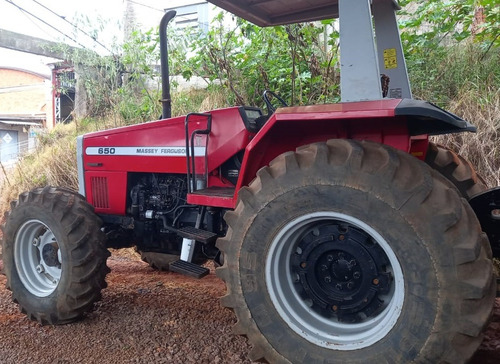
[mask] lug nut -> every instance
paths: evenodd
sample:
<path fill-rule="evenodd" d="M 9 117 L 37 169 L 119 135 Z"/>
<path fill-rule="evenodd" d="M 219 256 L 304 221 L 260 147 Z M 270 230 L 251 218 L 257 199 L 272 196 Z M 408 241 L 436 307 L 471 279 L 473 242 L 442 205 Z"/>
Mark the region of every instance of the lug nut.
<path fill-rule="evenodd" d="M 322 265 L 321 266 L 321 271 L 325 271 L 328 270 L 328 266 L 324 264 Z"/>
<path fill-rule="evenodd" d="M 330 276 L 328 276 L 324 278 L 324 281 L 327 283 L 331 283 L 332 280 Z"/>
<path fill-rule="evenodd" d="M 40 238 L 34 238 L 32 242 L 33 246 L 38 247 L 40 243 Z"/>
<path fill-rule="evenodd" d="M 334 259 L 332 255 L 328 255 L 327 258 L 328 262 L 332 262 Z"/>
<path fill-rule="evenodd" d="M 37 267 L 36 265 L 36 271 L 39 273 L 43 273 L 45 270 L 43 266 L 42 265 L 38 265 Z"/>
<path fill-rule="evenodd" d="M 372 281 L 374 285 L 378 285 L 380 283 L 378 278 L 374 278 L 376 279 L 372 279 L 374 280 Z"/>
<path fill-rule="evenodd" d="M 339 240 L 343 241 L 345 238 L 345 236 L 344 235 L 340 235 L 339 238 Z"/>
<path fill-rule="evenodd" d="M 357 271 L 353 273 L 353 278 L 355 279 L 359 279 L 361 275 L 362 274 L 358 271 Z"/>
<path fill-rule="evenodd" d="M 338 306 L 337 305 L 333 305 L 332 308 L 333 311 L 337 311 L 338 310 Z"/>
<path fill-rule="evenodd" d="M 337 290 L 342 290 L 343 287 L 342 286 L 339 282 L 338 284 L 335 285 L 337 286 L 335 286 Z"/>
<path fill-rule="evenodd" d="M 305 269 L 307 267 L 307 263 L 306 262 L 302 262 L 300 265 L 301 268 Z"/>
<path fill-rule="evenodd" d="M 354 283 L 353 282 L 349 282 L 348 281 L 347 286 L 348 289 L 352 289 L 354 287 Z"/>

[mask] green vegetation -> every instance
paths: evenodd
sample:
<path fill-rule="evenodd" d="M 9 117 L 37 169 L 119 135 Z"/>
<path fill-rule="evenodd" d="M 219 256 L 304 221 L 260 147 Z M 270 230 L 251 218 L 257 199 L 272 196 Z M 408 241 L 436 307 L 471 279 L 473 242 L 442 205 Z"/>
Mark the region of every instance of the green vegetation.
<path fill-rule="evenodd" d="M 281 96 L 291 104 L 297 105 L 339 101 L 339 83 L 337 33 L 331 20 L 318 23 L 309 23 L 265 28 L 261 28 L 241 19 L 237 20 L 231 30 L 225 28 L 227 14 L 222 13 L 213 21 L 211 29 L 207 34 L 193 33 L 187 35 L 172 33 L 170 38 L 174 51 L 171 58 L 174 72 L 188 78 L 195 75 L 206 79 L 210 86 L 218 86 L 221 91 L 225 92 L 228 104 L 247 104 L 258 105 L 262 104 L 261 95 L 264 89 L 278 90 Z"/>
<path fill-rule="evenodd" d="M 338 34 L 332 21 L 262 29 L 242 20 L 237 20 L 232 29 L 223 28 L 224 15 L 220 14 L 213 22 L 211 29 L 207 34 L 170 32 L 169 37 L 171 71 L 188 79 L 194 76 L 203 77 L 207 84 L 205 90 L 177 91 L 173 92 L 173 115 L 180 115 L 195 111 L 204 111 L 236 104 L 263 106 L 260 94 L 266 89 L 274 90 L 291 104 L 296 105 L 335 102 L 339 100 Z M 439 137 L 438 142 L 447 145 L 471 161 L 490 186 L 500 185 L 500 144 L 497 137 L 500 132 L 500 10 L 495 0 L 470 0 L 426 1 L 414 0 L 403 3 L 413 8 L 402 23 L 404 27 L 402 35 L 414 97 L 431 101 L 472 122 L 478 127 L 479 133 Z M 23 158 L 18 167 L 7 176 L 0 200 L 4 210 L 9 200 L 15 199 L 19 192 L 47 184 L 77 188 L 75 146 L 75 137 L 86 132 L 157 119 L 161 112 L 158 71 L 153 65 L 159 60 L 157 29 L 145 33 L 133 32 L 128 42 L 112 57 L 99 57 L 91 53 L 72 54 L 72 59 L 88 92 L 87 103 L 90 118 L 67 125 L 62 125 L 39 138 L 39 147 L 36 152 Z M 480 24 L 472 21 L 478 13 L 483 14 Z"/>

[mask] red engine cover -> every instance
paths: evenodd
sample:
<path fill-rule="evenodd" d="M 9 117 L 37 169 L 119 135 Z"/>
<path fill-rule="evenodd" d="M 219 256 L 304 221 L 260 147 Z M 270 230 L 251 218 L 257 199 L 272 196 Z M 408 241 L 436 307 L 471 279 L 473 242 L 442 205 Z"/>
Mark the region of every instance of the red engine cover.
<path fill-rule="evenodd" d="M 96 209 L 96 213 L 117 214 L 125 214 L 127 191 L 127 173 L 133 172 L 171 173 L 187 174 L 185 116 L 170 119 L 151 122 L 87 134 L 83 139 L 83 164 L 85 179 L 85 188 L 87 199 Z M 229 158 L 244 148 L 255 134 L 247 132 L 238 108 L 235 107 L 212 111 L 212 124 L 210 136 L 199 135 L 195 136 L 195 170 L 204 173 L 206 167 L 209 172 L 216 169 Z M 207 128 L 207 117 L 192 115 L 189 119 L 189 136 L 194 130 Z"/>

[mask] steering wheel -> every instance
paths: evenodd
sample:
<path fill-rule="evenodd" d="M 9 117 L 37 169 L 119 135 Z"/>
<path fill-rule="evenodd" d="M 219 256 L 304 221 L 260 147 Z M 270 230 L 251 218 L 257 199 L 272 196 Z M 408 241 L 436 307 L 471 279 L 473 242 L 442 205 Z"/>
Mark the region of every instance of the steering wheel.
<path fill-rule="evenodd" d="M 268 109 L 268 114 L 269 114 L 273 113 L 276 109 L 272 104 L 270 100 L 269 95 L 270 95 L 278 100 L 283 106 L 287 107 L 288 105 L 283 99 L 274 92 L 269 90 L 265 90 L 263 94 L 263 98 L 266 105 Z"/>

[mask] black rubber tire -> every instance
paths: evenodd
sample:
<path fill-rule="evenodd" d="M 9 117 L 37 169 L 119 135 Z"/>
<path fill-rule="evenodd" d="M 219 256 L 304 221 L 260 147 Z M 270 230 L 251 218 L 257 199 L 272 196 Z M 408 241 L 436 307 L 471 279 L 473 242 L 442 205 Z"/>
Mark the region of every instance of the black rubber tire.
<path fill-rule="evenodd" d="M 21 310 L 31 319 L 43 324 L 66 324 L 81 318 L 93 308 L 95 302 L 101 299 L 101 290 L 106 287 L 105 276 L 110 271 L 105 262 L 110 255 L 105 246 L 105 237 L 100 228 L 102 223 L 91 205 L 79 194 L 59 188 L 45 187 L 21 194 L 18 201 L 12 203 L 4 228 L 3 254 L 4 270 L 7 277 L 7 288 L 12 291 L 13 301 L 19 304 Z M 39 243 L 45 239 L 52 243 L 46 245 L 56 246 L 52 256 L 34 245 L 37 238 Z M 35 273 L 34 264 L 45 267 L 43 275 L 39 274 L 39 279 Z M 53 286 L 46 279 L 52 280 Z M 29 263 L 32 258 L 35 264 Z"/>
<path fill-rule="evenodd" d="M 468 200 L 475 195 L 487 190 L 488 188 L 485 182 L 476 172 L 471 163 L 451 150 L 441 145 L 433 143 L 429 143 L 428 149 L 425 162 L 432 168 L 436 170 L 448 179 L 459 190 L 463 197 Z"/>
<path fill-rule="evenodd" d="M 462 363 L 470 359 L 482 340 L 482 333 L 490 316 L 495 296 L 490 247 L 471 208 L 459 195 L 449 181 L 412 156 L 380 144 L 347 140 L 331 140 L 325 143 L 312 144 L 282 155 L 260 170 L 252 184 L 239 190 L 239 201 L 235 210 L 224 215 L 229 229 L 224 239 L 219 239 L 217 245 L 224 254 L 224 265 L 215 271 L 227 285 L 227 294 L 221 298 L 221 304 L 234 310 L 238 320 L 234 328 L 235 333 L 247 336 L 253 347 L 250 360 L 266 360 L 272 363 L 435 363 L 439 362 Z M 383 237 L 402 269 L 401 277 L 404 281 L 404 302 L 393 327 L 374 343 L 351 350 L 339 350 L 338 342 L 319 345 L 305 338 L 305 334 L 293 329 L 291 322 L 295 319 L 286 308 L 277 309 L 275 284 L 288 281 L 274 273 L 275 243 L 281 239 L 288 226 L 305 217 L 326 213 L 335 213 L 362 221 Z M 284 243 L 283 252 L 295 243 L 291 238 Z M 293 289 L 289 307 L 295 307 Z"/>

